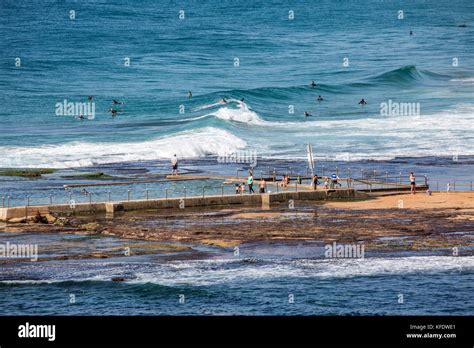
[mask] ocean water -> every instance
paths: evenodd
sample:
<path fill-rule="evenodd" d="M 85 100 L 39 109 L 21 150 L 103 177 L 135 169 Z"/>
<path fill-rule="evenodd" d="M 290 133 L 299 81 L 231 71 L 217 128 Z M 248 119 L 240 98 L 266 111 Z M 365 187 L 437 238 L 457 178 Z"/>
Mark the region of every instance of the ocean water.
<path fill-rule="evenodd" d="M 32 315 L 473 315 L 474 307 L 471 297 L 474 289 L 474 257 L 462 251 L 460 256 L 451 256 L 448 251 L 379 253 L 367 249 L 364 259 L 328 259 L 324 257 L 324 242 L 272 242 L 268 243 L 248 243 L 240 246 L 240 255 L 235 257 L 233 248 L 223 249 L 193 245 L 194 251 L 179 256 L 173 253 L 94 260 L 28 261 L 2 266 L 0 277 L 0 315 Z M 47 235 L 38 241 L 39 257 L 45 256 L 43 245 L 61 242 L 82 251 L 77 241 L 85 238 L 78 236 Z M 110 238 L 94 239 L 90 241 L 97 249 L 111 246 L 120 247 L 120 243 Z M 3 240 L 17 240 L 23 237 L 0 235 Z M 24 239 L 30 241 L 39 237 L 29 236 Z M 111 278 L 121 278 L 126 281 L 116 282 Z"/>
<path fill-rule="evenodd" d="M 474 149 L 474 3 L 469 0 L 412 1 L 392 0 L 250 1 L 99 1 L 1 0 L 0 5 L 0 167 L 56 167 L 67 171 L 79 167 L 122 174 L 125 167 L 145 167 L 153 173 L 164 173 L 170 156 L 175 153 L 185 162 L 184 171 L 234 173 L 240 165 L 221 165 L 214 156 L 256 150 L 259 157 L 258 173 L 269 168 L 294 166 L 305 173 L 305 144 L 312 143 L 321 174 L 322 166 L 397 172 L 412 170 L 448 180 L 457 176 L 472 177 Z M 474 257 L 470 256 L 453 257 L 436 253 L 420 254 L 370 255 L 364 260 L 322 260 L 320 248 L 256 245 L 243 247 L 241 260 L 233 258 L 231 250 L 204 250 L 209 256 L 176 260 L 151 256 L 132 259 L 21 262 L 0 267 L 0 314 L 183 314 L 187 315 L 252 314 L 294 315 L 473 314 Z M 55 174 L 42 179 L 1 178 L 1 194 L 15 196 L 12 205 L 24 205 L 28 195 L 42 203 L 52 194 L 55 200 L 69 200 L 61 185 L 68 181 Z M 84 102 L 93 94 L 96 113 L 93 120 L 56 115 L 56 102 Z M 390 102 L 419 103 L 420 115 L 381 115 L 381 104 Z M 115 118 L 108 112 L 114 99 L 126 102 Z M 25 236 L 24 242 L 49 242 L 52 237 Z M 145 186 L 133 187 L 133 197 L 144 194 Z M 114 276 L 126 276 L 127 282 L 111 282 Z M 95 192 L 106 200 L 106 188 Z M 113 194 L 126 198 L 126 188 Z M 0 242 L 21 236 L 0 236 Z M 362 97 L 369 102 L 364 107 L 357 104 Z M 226 105 L 218 102 L 223 96 L 230 100 Z M 70 294 L 76 295 L 76 303 L 70 304 Z M 399 294 L 404 294 L 404 304 L 398 303 Z M 179 303 L 180 294 L 185 296 L 185 304 Z M 323 95 L 324 101 L 317 103 L 316 96 Z M 75 11 L 75 20 L 70 19 L 70 11 Z M 456 154 L 462 161 L 451 160 Z M 311 79 L 319 85 L 310 87 Z M 295 303 L 288 303 L 290 293 Z M 398 19 L 400 9 L 404 18 Z"/>
<path fill-rule="evenodd" d="M 251 1 L 128 1 L 28 1 L 6 0 L 1 2 L 0 99 L 0 167 L 74 167 L 115 162 L 166 159 L 176 152 L 180 158 L 192 158 L 254 150 L 263 158 L 305 158 L 305 144 L 313 143 L 316 158 L 331 158 L 349 161 L 403 157 L 474 155 L 472 128 L 474 117 L 474 4 L 470 0 L 436 1 Z M 94 95 L 96 114 L 93 120 L 56 115 L 56 102 L 86 102 L 89 95 Z M 419 103 L 420 115 L 381 115 L 381 104 L 390 101 L 402 103 Z M 113 99 L 124 101 L 116 118 L 108 112 Z M 365 107 L 357 105 L 361 97 L 369 101 Z M 218 104 L 221 97 L 230 99 L 228 104 Z M 15 67 L 16 58 L 21 58 L 21 67 Z M 310 87 L 310 80 L 316 80 L 318 87 Z M 324 102 L 315 102 L 318 95 L 323 95 Z M 70 19 L 70 11 L 75 11 L 75 20 Z M 313 115 L 304 119 L 304 110 Z M 289 11 L 293 11 L 294 19 L 289 20 Z M 403 19 L 398 19 L 399 11 L 403 11 Z M 189 89 L 194 97 L 186 97 Z M 131 66 L 124 66 L 128 57 Z"/>

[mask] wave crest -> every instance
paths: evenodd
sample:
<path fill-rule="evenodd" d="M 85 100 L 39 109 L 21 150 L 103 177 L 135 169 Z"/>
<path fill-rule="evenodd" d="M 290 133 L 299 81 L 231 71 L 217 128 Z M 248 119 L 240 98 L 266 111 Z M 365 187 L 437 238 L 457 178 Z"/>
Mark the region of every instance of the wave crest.
<path fill-rule="evenodd" d="M 166 159 L 176 154 L 181 158 L 192 158 L 216 155 L 221 156 L 231 153 L 246 146 L 246 142 L 228 131 L 211 127 L 205 127 L 168 136 L 161 137 L 150 141 L 121 143 L 99 143 L 77 142 L 67 143 L 60 145 L 47 145 L 35 147 L 0 147 L 1 151 L 4 155 L 0 159 L 0 167 L 47 167 L 62 168 L 88 166 L 98 164 L 128 161 Z"/>

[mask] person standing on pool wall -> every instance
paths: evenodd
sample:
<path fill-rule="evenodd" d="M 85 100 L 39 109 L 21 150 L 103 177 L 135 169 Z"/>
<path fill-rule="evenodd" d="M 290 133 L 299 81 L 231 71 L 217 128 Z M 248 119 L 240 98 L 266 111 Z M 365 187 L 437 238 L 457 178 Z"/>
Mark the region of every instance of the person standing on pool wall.
<path fill-rule="evenodd" d="M 176 154 L 174 154 L 174 155 L 171 159 L 172 171 L 172 175 L 178 175 L 178 160 Z"/>
<path fill-rule="evenodd" d="M 312 184 L 311 184 L 314 190 L 317 190 L 317 187 L 319 183 L 318 179 L 318 175 L 316 174 L 314 174 L 312 178 Z"/>
<path fill-rule="evenodd" d="M 259 192 L 262 194 L 266 192 L 266 182 L 264 178 L 262 177 L 259 184 Z"/>
<path fill-rule="evenodd" d="M 255 193 L 254 189 L 253 188 L 253 175 L 250 173 L 248 177 L 247 183 L 248 185 L 249 190 L 249 194 Z"/>
<path fill-rule="evenodd" d="M 413 172 L 411 172 L 409 177 L 410 183 L 410 188 L 411 194 L 415 194 L 416 192 L 416 185 L 415 180 L 416 180 L 415 176 Z"/>

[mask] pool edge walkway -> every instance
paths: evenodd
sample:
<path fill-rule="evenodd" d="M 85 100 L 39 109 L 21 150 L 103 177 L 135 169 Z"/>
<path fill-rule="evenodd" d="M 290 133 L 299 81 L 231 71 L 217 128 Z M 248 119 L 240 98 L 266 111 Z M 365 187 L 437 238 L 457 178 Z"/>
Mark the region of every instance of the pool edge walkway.
<path fill-rule="evenodd" d="M 39 215 L 56 214 L 84 214 L 107 213 L 112 214 L 119 211 L 127 211 L 157 209 L 184 209 L 188 207 L 199 207 L 204 208 L 212 206 L 224 206 L 243 205 L 260 206 L 267 209 L 273 203 L 280 203 L 295 200 L 322 201 L 336 199 L 347 199 L 366 198 L 370 195 L 350 188 L 345 189 L 325 190 L 307 190 L 276 192 L 261 194 L 248 194 L 218 195 L 200 196 L 135 200 L 131 200 L 107 202 L 99 202 L 26 206 L 0 208 L 0 221 L 15 222 Z"/>

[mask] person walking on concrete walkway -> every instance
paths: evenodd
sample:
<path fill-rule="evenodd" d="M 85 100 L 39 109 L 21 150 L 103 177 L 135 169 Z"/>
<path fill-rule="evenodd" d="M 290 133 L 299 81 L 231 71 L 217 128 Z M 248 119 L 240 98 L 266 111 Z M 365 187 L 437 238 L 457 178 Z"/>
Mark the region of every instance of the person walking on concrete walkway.
<path fill-rule="evenodd" d="M 249 190 L 249 194 L 255 193 L 253 187 L 253 177 L 251 173 L 248 177 L 247 183 L 248 185 Z"/>

